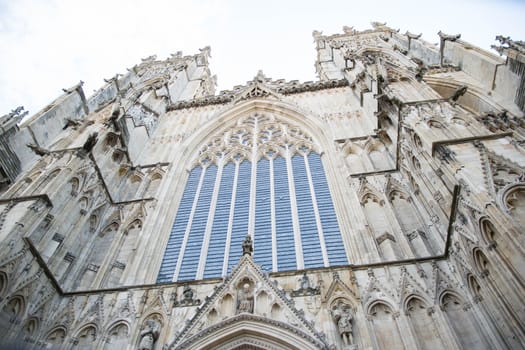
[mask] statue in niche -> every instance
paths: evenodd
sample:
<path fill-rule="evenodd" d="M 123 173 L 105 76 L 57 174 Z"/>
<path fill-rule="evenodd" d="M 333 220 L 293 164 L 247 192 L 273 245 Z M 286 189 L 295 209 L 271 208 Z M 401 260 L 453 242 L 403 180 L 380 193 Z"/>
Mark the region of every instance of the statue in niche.
<path fill-rule="evenodd" d="M 253 313 L 254 299 L 250 284 L 248 282 L 244 283 L 242 289 L 238 291 L 237 313 Z"/>
<path fill-rule="evenodd" d="M 353 315 L 351 307 L 347 304 L 340 300 L 332 309 L 332 316 L 337 325 L 339 333 L 345 345 L 352 345 L 353 343 L 352 325 Z"/>
<path fill-rule="evenodd" d="M 252 240 L 250 235 L 247 235 L 242 245 L 243 251 L 243 255 L 250 255 L 251 257 L 253 250 L 253 245 Z"/>
<path fill-rule="evenodd" d="M 140 335 L 140 341 L 139 345 L 138 350 L 152 350 L 157 339 L 158 339 L 160 331 L 160 324 L 156 321 L 151 319 L 146 321 L 145 325 L 142 327 Z"/>

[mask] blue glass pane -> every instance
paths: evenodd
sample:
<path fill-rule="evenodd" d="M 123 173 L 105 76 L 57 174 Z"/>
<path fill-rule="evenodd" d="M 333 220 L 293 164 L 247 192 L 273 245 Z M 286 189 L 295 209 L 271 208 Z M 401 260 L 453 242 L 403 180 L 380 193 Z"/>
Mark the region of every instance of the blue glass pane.
<path fill-rule="evenodd" d="M 243 161 L 239 166 L 239 170 L 236 196 L 235 200 L 234 219 L 232 227 L 232 234 L 228 266 L 228 272 L 238 263 L 242 253 L 242 244 L 248 232 L 249 207 L 250 195 L 251 171 L 251 162 L 247 161 Z"/>
<path fill-rule="evenodd" d="M 204 278 L 219 277 L 221 276 L 224 257 L 224 251 L 226 240 L 226 236 L 228 228 L 229 215 L 231 203 L 232 187 L 234 178 L 235 166 L 233 163 L 228 163 L 223 169 L 213 222 L 204 274 Z"/>
<path fill-rule="evenodd" d="M 323 166 L 319 155 L 315 153 L 311 153 L 308 157 L 314 189 L 316 194 L 318 208 L 321 220 L 329 261 L 331 266 L 344 265 L 348 264 L 345 251 L 340 232 L 336 216 L 326 178 Z"/>
<path fill-rule="evenodd" d="M 179 252 L 186 228 L 198 185 L 202 169 L 203 168 L 197 167 L 190 172 L 183 195 L 171 232 L 157 279 L 157 283 L 164 282 L 171 282 L 172 280 Z"/>
<path fill-rule="evenodd" d="M 288 184 L 288 177 L 285 158 L 279 157 L 274 160 L 274 175 L 275 197 L 276 225 L 278 268 L 279 271 L 296 270 L 296 262 L 295 245 L 293 231 L 292 216 L 290 202 L 290 196 Z"/>
<path fill-rule="evenodd" d="M 262 266 L 263 270 L 268 271 L 272 271 L 272 253 L 271 230 L 271 214 L 270 179 L 270 173 L 269 160 L 263 157 L 257 164 L 256 198 L 255 226 L 254 249 L 254 259 L 256 263 Z"/>
<path fill-rule="evenodd" d="M 292 164 L 299 220 L 303 253 L 303 259 L 305 268 L 322 267 L 323 263 L 322 252 L 317 227 L 312 199 L 309 186 L 304 157 L 297 154 L 292 159 Z"/>
<path fill-rule="evenodd" d="M 202 243 L 212 196 L 217 170 L 216 165 L 212 165 L 207 168 L 199 196 L 189 235 L 189 239 L 186 246 L 180 272 L 177 280 L 193 280 L 196 276 L 196 272 L 200 258 Z"/>

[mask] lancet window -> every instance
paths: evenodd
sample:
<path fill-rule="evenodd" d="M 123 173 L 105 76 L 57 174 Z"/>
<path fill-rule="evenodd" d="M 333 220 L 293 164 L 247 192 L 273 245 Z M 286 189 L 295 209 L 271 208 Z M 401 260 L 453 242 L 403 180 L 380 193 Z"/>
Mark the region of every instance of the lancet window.
<path fill-rule="evenodd" d="M 247 234 L 251 235 L 254 246 L 254 260 L 267 271 L 282 271 L 349 264 L 346 255 L 321 158 L 315 147 L 311 137 L 295 126 L 279 120 L 272 115 L 252 115 L 239 120 L 235 126 L 213 138 L 201 148 L 197 159 L 189 175 L 163 258 L 157 281 L 162 282 L 200 279 L 225 276 L 240 258 L 242 242 Z"/>

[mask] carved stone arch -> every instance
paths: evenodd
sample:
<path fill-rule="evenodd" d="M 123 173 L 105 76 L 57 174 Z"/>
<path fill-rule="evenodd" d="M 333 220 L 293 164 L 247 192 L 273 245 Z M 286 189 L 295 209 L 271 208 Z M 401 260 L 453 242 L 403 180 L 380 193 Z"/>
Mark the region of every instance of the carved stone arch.
<path fill-rule="evenodd" d="M 220 307 L 221 315 L 223 315 L 227 317 L 234 315 L 235 311 L 235 303 L 234 301 L 235 299 L 233 295 L 229 293 L 226 293 L 222 298 L 219 303 Z"/>
<path fill-rule="evenodd" d="M 140 328 L 136 330 L 137 333 L 135 341 L 132 342 L 132 344 L 136 344 L 135 346 L 139 347 L 144 340 L 142 339 L 145 337 L 150 337 L 154 344 L 158 338 L 162 338 L 161 333 L 164 331 L 167 318 L 164 314 L 158 311 L 154 311 L 146 314 L 141 320 L 138 324 L 140 325 Z M 147 328 L 152 332 L 148 334 L 143 331 Z"/>
<path fill-rule="evenodd" d="M 325 148 L 332 147 L 332 143 L 331 136 L 319 119 L 313 116 L 297 110 L 294 106 L 282 101 L 270 100 L 252 99 L 250 100 L 241 102 L 207 123 L 195 133 L 185 140 L 185 146 L 189 149 L 197 149 L 205 142 L 215 135 L 230 129 L 244 116 L 252 114 L 264 110 L 265 113 L 277 115 L 281 121 L 300 127 L 304 131 Z M 189 158 L 193 156 L 192 152 L 188 152 L 183 156 L 187 159 L 182 163 L 188 163 Z"/>
<path fill-rule="evenodd" d="M 516 223 L 521 229 L 525 229 L 525 182 L 519 182 L 505 186 L 498 194 L 497 202 L 500 206 Z"/>
<path fill-rule="evenodd" d="M 71 185 L 71 190 L 70 192 L 71 196 L 75 196 L 78 195 L 80 187 L 80 180 L 77 176 L 73 176 L 69 181 L 70 187 Z"/>
<path fill-rule="evenodd" d="M 34 187 L 33 193 L 38 193 L 44 189 L 47 185 L 55 179 L 62 170 L 61 168 L 54 168 L 48 172 L 48 175 L 44 177 L 39 177 L 42 178 L 42 179 L 39 184 Z"/>
<path fill-rule="evenodd" d="M 158 321 L 162 327 L 166 324 L 167 316 L 162 312 L 158 310 L 148 312 L 145 316 L 143 316 L 141 321 L 140 324 L 144 324 L 147 320 L 155 320 L 157 323 Z"/>
<path fill-rule="evenodd" d="M 136 228 L 141 230 L 143 223 L 142 219 L 138 218 L 134 218 L 136 219 L 130 220 L 132 221 L 128 224 L 123 232 L 126 234 L 131 230 Z"/>
<path fill-rule="evenodd" d="M 373 202 L 377 203 L 381 206 L 385 205 L 384 204 L 384 200 L 382 199 L 380 194 L 373 190 L 368 187 L 366 187 L 361 190 L 359 194 L 360 202 L 363 206 L 370 200 Z"/>
<path fill-rule="evenodd" d="M 350 300 L 352 299 L 346 296 L 335 296 L 337 297 L 332 297 L 328 305 L 330 310 L 333 310 L 339 303 L 343 303 L 350 306 L 352 310 L 352 312 L 356 312 L 357 305 L 355 300 Z"/>
<path fill-rule="evenodd" d="M 26 298 L 23 296 L 18 294 L 9 298 L 3 308 L 3 312 L 14 322 L 16 320 L 18 321 L 25 314 L 26 310 Z"/>
<path fill-rule="evenodd" d="M 343 149 L 344 155 L 347 156 L 352 155 L 350 154 L 360 155 L 363 153 L 364 149 L 358 144 L 354 142 L 348 141 L 350 142 L 345 142 Z"/>
<path fill-rule="evenodd" d="M 114 322 L 108 327 L 106 332 L 104 336 L 104 349 L 122 349 L 129 345 L 129 340 L 131 333 L 131 328 L 129 322 L 122 320 Z"/>
<path fill-rule="evenodd" d="M 447 321 L 454 332 L 456 336 L 456 341 L 460 344 L 462 348 L 474 348 L 489 349 L 486 341 L 481 333 L 476 319 L 467 313 L 470 307 L 459 294 L 451 290 L 445 290 L 440 294 L 439 301 L 440 308 L 445 313 Z"/>
<path fill-rule="evenodd" d="M 449 98 L 459 89 L 463 86 L 467 86 L 467 90 L 463 96 L 456 101 L 460 106 L 477 115 L 487 112 L 496 110 L 499 111 L 503 110 L 503 107 L 494 102 L 494 99 L 487 95 L 484 91 L 473 85 L 468 84 L 463 81 L 456 81 L 448 76 L 445 78 L 434 75 L 432 76 L 425 76 L 425 82 L 440 95 L 444 98 Z"/>
<path fill-rule="evenodd" d="M 247 347 L 247 348 L 279 350 L 287 350 L 291 349 L 300 350 L 329 349 L 328 345 L 320 340 L 289 324 L 263 317 L 249 314 L 240 314 L 213 325 L 190 337 L 182 343 L 178 344 L 172 343 L 166 349 L 174 350 L 193 349 L 197 350 L 206 349 L 235 349 Z"/>
<path fill-rule="evenodd" d="M 2 271 L 0 271 L 0 297 L 3 297 L 8 289 L 9 281 L 8 275 L 6 272 Z"/>
<path fill-rule="evenodd" d="M 30 317 L 25 323 L 23 327 L 23 331 L 26 336 L 31 337 L 35 337 L 38 333 L 40 326 L 40 319 L 37 317 Z"/>
<path fill-rule="evenodd" d="M 61 348 L 62 344 L 63 344 L 68 334 L 68 330 L 66 326 L 60 325 L 54 327 L 46 333 L 44 337 L 44 341 L 48 344 L 48 348 L 54 349 L 58 349 Z"/>
<path fill-rule="evenodd" d="M 108 233 L 111 232 L 117 232 L 120 226 L 120 222 L 116 220 L 113 220 L 108 224 L 101 230 L 100 231 L 99 236 L 103 237 L 104 236 Z"/>
<path fill-rule="evenodd" d="M 427 301 L 426 299 L 420 295 L 412 294 L 405 299 L 404 306 L 405 313 L 408 317 L 416 341 L 421 349 L 429 350 L 432 349 L 439 349 L 444 347 L 444 342 L 440 334 L 439 329 L 436 325 L 435 319 L 431 316 L 434 312 L 434 308 L 430 306 L 432 303 Z"/>
<path fill-rule="evenodd" d="M 492 222 L 489 217 L 485 216 L 479 219 L 479 228 L 481 235 L 484 240 L 486 244 L 495 248 L 495 244 L 498 239 L 499 233 L 496 229 L 495 225 Z"/>
<path fill-rule="evenodd" d="M 75 332 L 74 338 L 78 349 L 91 349 L 94 343 L 98 340 L 99 336 L 99 332 L 98 327 L 95 323 L 90 322 L 79 327 L 77 332 Z"/>
<path fill-rule="evenodd" d="M 490 264 L 489 260 L 483 251 L 478 247 L 477 247 L 473 249 L 473 258 L 474 264 L 480 275 L 480 276 L 484 277 L 489 275 L 490 271 Z"/>
<path fill-rule="evenodd" d="M 416 299 L 420 301 L 427 307 L 425 308 L 430 308 L 433 304 L 431 300 L 423 295 L 424 294 L 416 293 L 411 293 L 406 296 L 403 300 L 401 306 L 401 308 L 405 314 L 409 313 L 410 302 L 414 299 Z"/>
<path fill-rule="evenodd" d="M 395 315 L 396 312 L 398 312 L 394 306 L 394 303 L 385 299 L 375 299 L 371 301 L 367 303 L 366 302 L 365 309 L 366 315 L 370 318 L 372 315 L 373 311 L 375 307 L 383 305 L 388 308 L 392 315 Z"/>
<path fill-rule="evenodd" d="M 396 185 L 392 185 L 388 187 L 386 191 L 389 201 L 393 201 L 395 197 L 399 197 L 401 199 L 409 201 L 407 202 L 412 202 L 411 196 L 402 188 Z"/>
<path fill-rule="evenodd" d="M 474 274 L 470 273 L 469 272 L 466 276 L 467 286 L 468 284 L 469 289 L 474 297 L 475 301 L 479 301 L 481 297 L 481 287 Z"/>
<path fill-rule="evenodd" d="M 366 141 L 363 147 L 366 152 L 370 153 L 374 151 L 376 151 L 381 152 L 386 151 L 386 147 L 384 143 L 380 140 L 375 138 L 369 137 Z"/>
<path fill-rule="evenodd" d="M 461 296 L 461 294 L 451 289 L 444 289 L 438 296 L 437 301 L 440 308 L 443 309 L 443 306 L 446 301 L 447 303 L 447 296 L 450 297 L 454 298 L 454 304 L 459 305 L 455 303 L 459 303 L 462 308 L 466 303 L 465 299 Z"/>
<path fill-rule="evenodd" d="M 397 320 L 399 314 L 390 303 L 385 300 L 375 300 L 370 303 L 366 309 L 367 318 L 370 322 L 371 332 L 373 336 L 376 348 L 383 350 L 390 349 L 401 349 L 405 348 L 402 339 L 399 325 Z"/>

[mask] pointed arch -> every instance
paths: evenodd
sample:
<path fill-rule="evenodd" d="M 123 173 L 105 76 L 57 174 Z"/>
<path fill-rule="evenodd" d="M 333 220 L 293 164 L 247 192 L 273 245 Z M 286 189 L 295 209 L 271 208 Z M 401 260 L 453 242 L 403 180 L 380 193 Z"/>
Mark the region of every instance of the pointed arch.
<path fill-rule="evenodd" d="M 404 349 L 405 347 L 402 340 L 399 326 L 397 321 L 398 319 L 399 312 L 395 312 L 392 306 L 386 300 L 375 300 L 368 305 L 367 310 L 368 319 L 372 328 L 372 332 L 376 345 L 376 347 L 382 350 L 391 349 Z"/>
<path fill-rule="evenodd" d="M 82 325 L 76 333 L 74 337 L 77 343 L 76 348 L 79 349 L 87 349 L 85 350 L 91 349 L 96 342 L 99 334 L 97 325 L 94 323 L 87 323 L 89 324 Z"/>
<path fill-rule="evenodd" d="M 205 329 L 180 344 L 173 343 L 168 346 L 170 350 L 175 349 L 179 350 L 190 349 L 200 350 L 201 349 L 228 349 L 251 345 L 257 348 L 268 348 L 276 350 L 300 350 L 329 349 L 328 345 L 320 339 L 308 334 L 302 330 L 286 323 L 263 317 L 249 314 L 242 314 L 229 318 Z"/>
<path fill-rule="evenodd" d="M 49 331 L 44 338 L 48 349 L 60 349 L 65 340 L 68 333 L 67 329 L 68 328 L 62 325 L 58 325 L 60 326 L 56 326 Z"/>
<path fill-rule="evenodd" d="M 170 235 L 167 239 L 165 252 L 157 281 L 193 280 L 224 275 L 238 257 L 224 261 L 230 247 L 238 246 L 246 234 L 250 234 L 258 247 L 255 251 L 255 259 L 268 271 L 281 271 L 333 265 L 344 265 L 348 263 L 347 250 L 340 229 L 329 183 L 331 177 L 326 175 L 325 161 L 320 154 L 324 148 L 334 149 L 333 142 L 324 130 L 316 130 L 304 120 L 311 120 L 313 125 L 317 125 L 322 121 L 294 110 L 291 106 L 282 102 L 255 99 L 234 105 L 230 110 L 215 117 L 191 137 L 186 139 L 188 152 L 182 155 L 190 169 L 183 177 L 187 180 L 181 200 Z"/>
<path fill-rule="evenodd" d="M 439 297 L 440 307 L 443 311 L 449 324 L 456 336 L 456 341 L 465 349 L 488 349 L 489 347 L 485 339 L 480 331 L 480 328 L 475 317 L 471 314 L 469 305 L 456 293 L 446 289 Z"/>
<path fill-rule="evenodd" d="M 407 297 L 404 303 L 405 307 L 404 308 L 415 336 L 417 342 L 421 349 L 427 350 L 434 349 L 439 349 L 444 347 L 444 343 L 435 324 L 437 320 L 432 317 L 434 311 L 424 297 L 414 294 Z"/>

